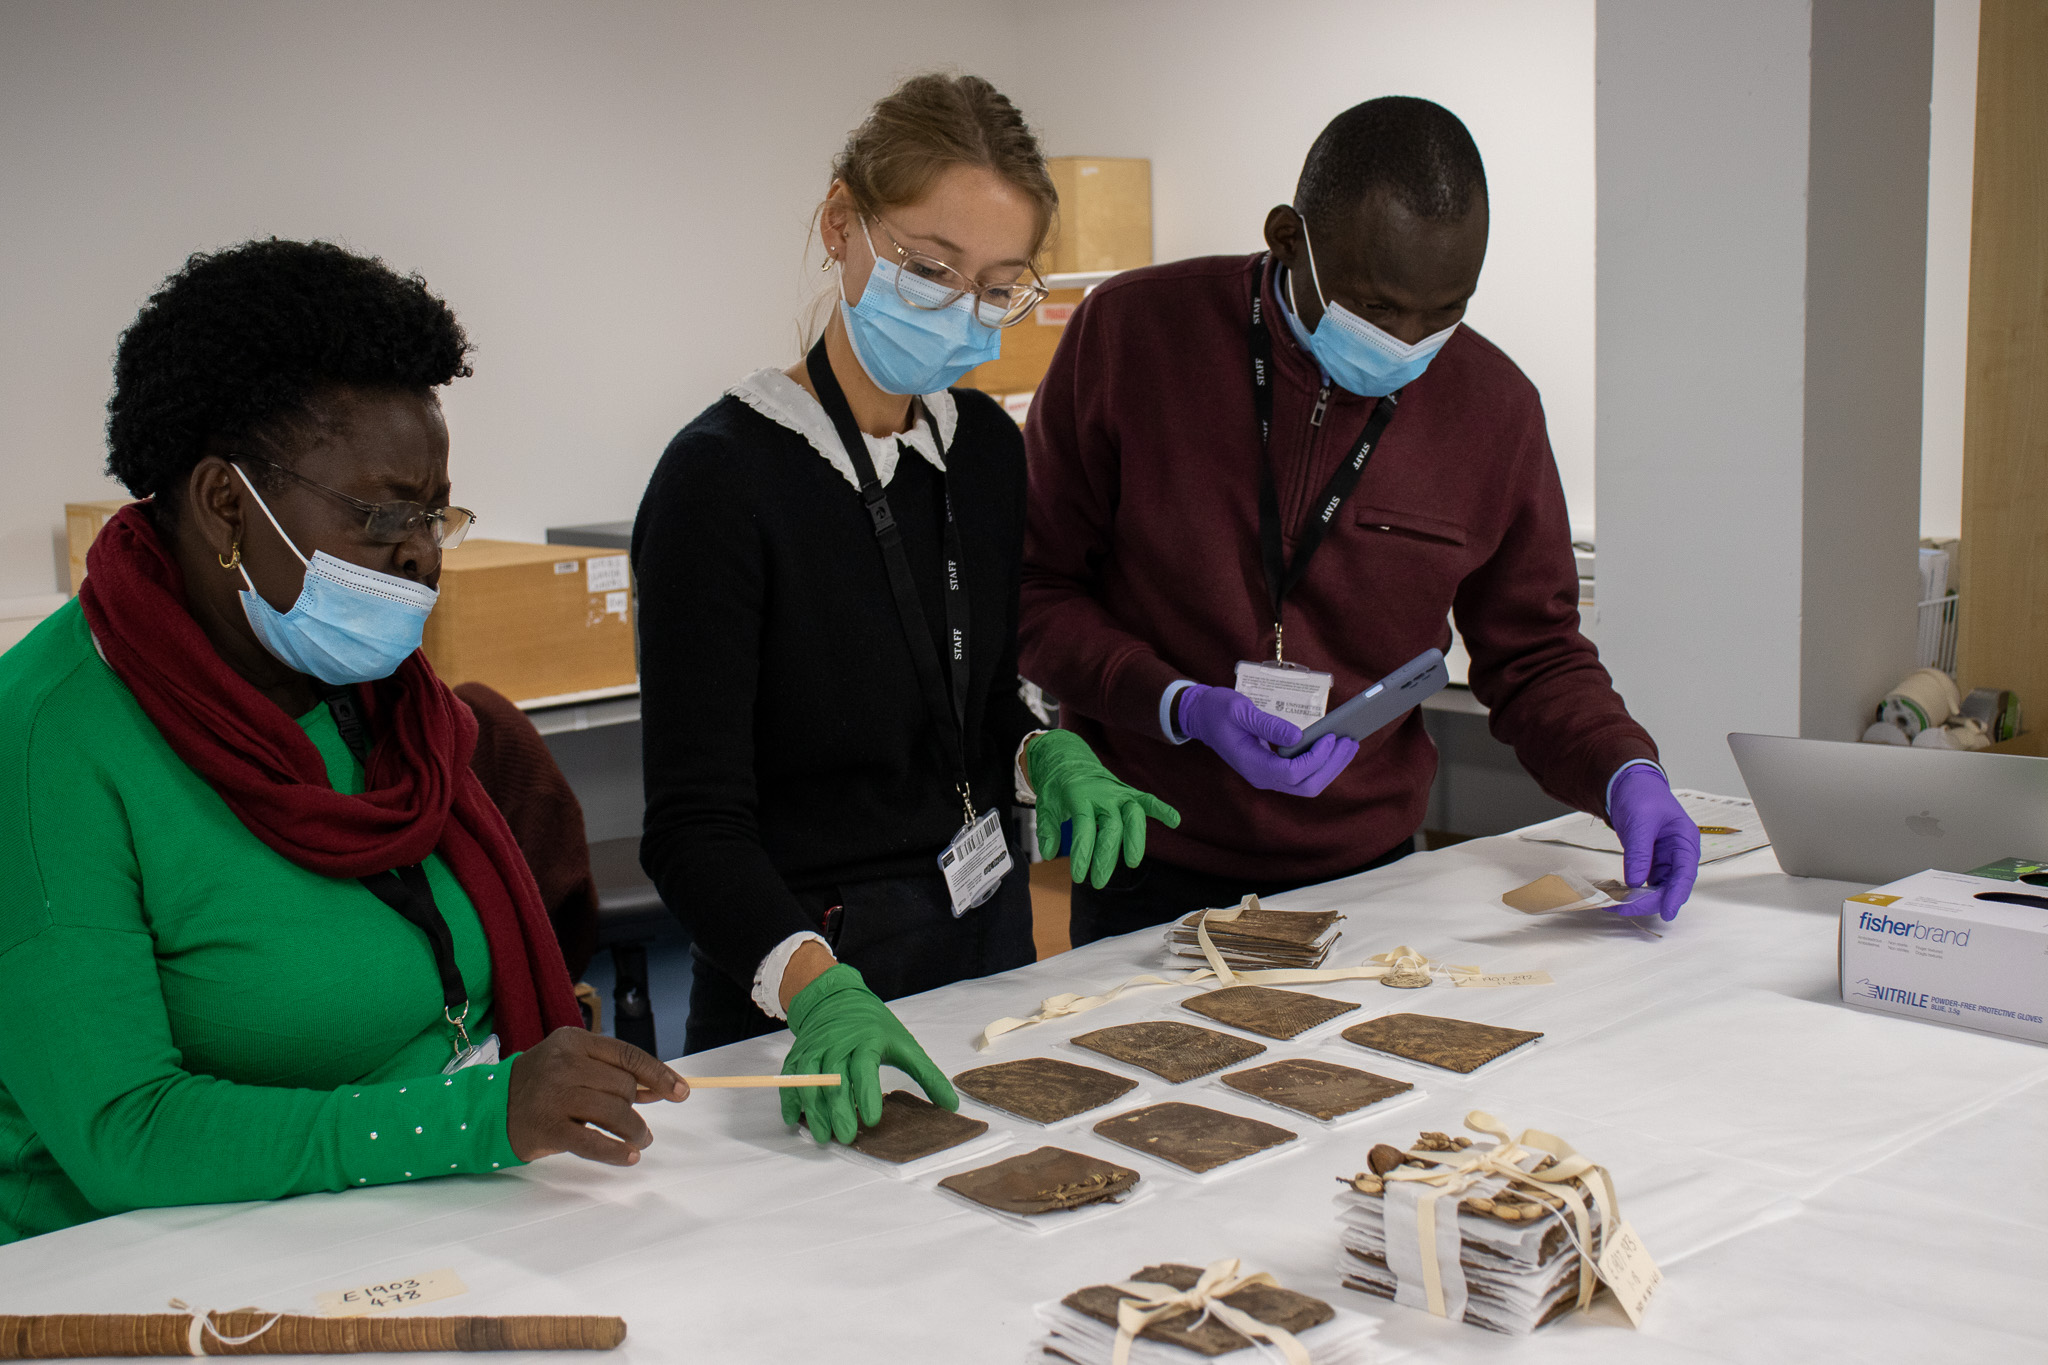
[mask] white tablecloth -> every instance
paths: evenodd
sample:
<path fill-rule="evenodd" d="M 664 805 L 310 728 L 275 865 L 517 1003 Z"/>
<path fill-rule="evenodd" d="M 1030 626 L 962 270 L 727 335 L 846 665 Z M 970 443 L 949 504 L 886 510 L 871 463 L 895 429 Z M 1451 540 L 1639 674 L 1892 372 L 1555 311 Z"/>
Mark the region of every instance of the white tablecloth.
<path fill-rule="evenodd" d="M 1544 1031 L 1542 1041 L 1468 1078 L 1376 1058 L 1334 1038 L 1273 1053 L 1317 1052 L 1420 1083 L 1428 1097 L 1384 1117 L 1329 1131 L 1199 1082 L 1146 1090 L 1275 1120 L 1303 1134 L 1291 1152 L 1209 1182 L 1178 1179 L 1132 1157 L 1153 1193 L 1106 1216 L 1045 1236 L 1014 1230 L 929 1189 L 822 1150 L 782 1127 L 772 1092 L 712 1091 L 646 1110 L 658 1139 L 635 1169 L 610 1169 L 559 1156 L 505 1176 L 444 1179 L 270 1203 L 138 1211 L 0 1249 L 0 1312 L 161 1311 L 165 1300 L 310 1311 L 314 1294 L 452 1266 L 471 1290 L 425 1311 L 618 1313 L 630 1324 L 625 1359 L 791 1362 L 1019 1361 L 1033 1334 L 1031 1304 L 1159 1262 L 1239 1257 L 1294 1287 L 1381 1317 L 1387 1359 L 1572 1361 L 2011 1360 L 2048 1358 L 2048 1323 L 2035 1308 L 2048 1274 L 2048 1188 L 2033 1150 L 2048 1128 L 2048 1048 L 1864 1012 L 1838 1002 L 1834 942 L 1844 884 L 1784 877 L 1768 849 L 1709 866 L 1687 911 L 1657 939 L 1603 917 L 1528 919 L 1499 905 L 1500 892 L 1551 869 L 1614 876 L 1616 856 L 1498 837 L 1283 897 L 1286 908 L 1339 907 L 1350 916 L 1333 965 L 1398 945 L 1493 971 L 1546 968 L 1555 986 L 1397 991 L 1366 981 L 1308 988 L 1362 1002 L 1368 1013 L 1423 1011 Z M 1459 1126 L 1473 1108 L 1562 1136 L 1614 1172 L 1625 1210 L 1668 1277 L 1638 1334 L 1606 1303 L 1520 1341 L 1445 1322 L 1337 1286 L 1334 1178 L 1358 1170 L 1371 1144 Z M 1064 1039 L 1114 1021 L 1179 1016 L 1183 988 L 1138 990 L 1100 1011 L 1009 1035 L 981 1055 L 970 1044 L 981 1025 L 1060 991 L 1101 989 L 1159 963 L 1154 931 L 898 1003 L 900 1012 L 946 1070 L 1040 1052 L 1092 1060 Z M 690 1059 L 700 1073 L 777 1070 L 781 1035 Z M 1114 1156 L 1083 1127 L 1053 1140 Z M 1045 1138 L 1027 1123 L 998 1121 L 1023 1144 Z"/>

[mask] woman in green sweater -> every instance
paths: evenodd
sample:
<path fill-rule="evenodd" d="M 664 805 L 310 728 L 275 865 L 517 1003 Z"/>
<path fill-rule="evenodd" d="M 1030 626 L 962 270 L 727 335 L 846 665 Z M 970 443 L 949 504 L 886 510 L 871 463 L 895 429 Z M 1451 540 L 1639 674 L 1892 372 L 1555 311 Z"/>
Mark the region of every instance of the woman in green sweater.
<path fill-rule="evenodd" d="M 144 502 L 121 511 L 93 545 L 81 594 L 0 659 L 0 1059 L 0 1243 L 137 1207 L 246 1200 L 507 1168 L 559 1150 L 625 1166 L 651 1139 L 633 1103 L 686 1096 L 681 1078 L 642 1051 L 583 1029 L 551 930 L 518 848 L 468 768 L 476 724 L 416 651 L 441 564 L 473 517 L 448 503 L 447 436 L 435 389 L 468 371 L 462 328 L 422 283 L 333 246 L 270 240 L 194 258 L 146 304 L 118 348 L 109 414 L 109 470 Z"/>

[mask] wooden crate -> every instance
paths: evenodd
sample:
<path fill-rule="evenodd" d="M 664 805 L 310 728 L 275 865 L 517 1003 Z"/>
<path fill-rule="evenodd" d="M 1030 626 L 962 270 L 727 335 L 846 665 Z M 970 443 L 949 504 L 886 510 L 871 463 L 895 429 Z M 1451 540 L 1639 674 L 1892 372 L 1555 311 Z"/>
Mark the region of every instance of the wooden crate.
<path fill-rule="evenodd" d="M 515 702 L 525 702 L 630 685 L 636 682 L 631 591 L 626 554 L 616 549 L 473 539 L 444 555 L 439 600 L 425 628 L 424 652 L 448 685 L 479 680 Z"/>
<path fill-rule="evenodd" d="M 1048 169 L 1060 199 L 1059 227 L 1047 251 L 1049 270 L 1055 273 L 1133 269 L 1153 263 L 1150 163 L 1144 158 L 1049 157 Z"/>
<path fill-rule="evenodd" d="M 1080 289 L 1054 290 L 1027 319 L 1003 331 L 1001 355 L 971 371 L 960 381 L 961 385 L 997 395 L 1029 393 L 1042 381 L 1068 320 L 1084 294 Z"/>
<path fill-rule="evenodd" d="M 96 501 L 65 503 L 70 592 L 75 596 L 85 576 L 87 553 L 98 532 L 113 515 L 132 501 L 128 498 Z"/>

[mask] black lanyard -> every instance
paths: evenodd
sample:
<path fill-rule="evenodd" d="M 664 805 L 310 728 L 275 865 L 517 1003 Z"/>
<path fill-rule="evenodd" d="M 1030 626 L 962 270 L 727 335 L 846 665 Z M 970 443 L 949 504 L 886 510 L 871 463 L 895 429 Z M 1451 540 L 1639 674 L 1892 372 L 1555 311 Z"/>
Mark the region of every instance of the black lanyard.
<path fill-rule="evenodd" d="M 941 471 L 946 569 L 943 596 L 950 653 L 950 673 L 939 659 L 902 544 L 900 532 L 863 437 L 827 357 L 822 337 L 807 355 L 807 370 L 820 403 L 830 418 L 860 482 L 860 494 L 869 515 L 886 566 L 901 625 L 920 684 L 963 803 L 966 825 L 975 821 L 968 765 L 969 741 L 966 723 L 966 702 L 970 684 L 969 615 L 960 536 L 951 501 L 948 476 Z M 946 452 L 941 445 L 940 460 L 943 465 Z M 934 420 L 932 437 L 939 439 Z"/>
<path fill-rule="evenodd" d="M 1263 313 L 1263 281 L 1269 266 L 1264 262 L 1253 274 L 1249 331 L 1252 380 L 1262 446 L 1260 469 L 1260 528 L 1262 559 L 1276 634 L 1276 658 L 1281 657 L 1281 627 L 1284 598 L 1305 574 L 1338 511 L 1357 486 L 1367 464 L 1394 417 L 1400 391 L 1380 398 L 1347 458 L 1336 468 L 1301 533 L 1292 564 L 1285 561 L 1277 487 L 1271 468 L 1270 439 L 1274 402 L 1272 389 L 1273 345 Z M 1319 424 L 1324 402 L 1319 399 L 1315 421 Z"/>
<path fill-rule="evenodd" d="M 423 932 L 430 946 L 444 994 L 444 1016 L 456 1032 L 458 1053 L 470 1044 L 464 1027 L 470 1008 L 469 996 L 456 961 L 451 931 L 436 902 L 422 863 L 358 878 L 371 893 Z M 352 755 L 368 770 L 370 745 L 367 726 L 354 689 L 320 686 L 319 691 Z"/>

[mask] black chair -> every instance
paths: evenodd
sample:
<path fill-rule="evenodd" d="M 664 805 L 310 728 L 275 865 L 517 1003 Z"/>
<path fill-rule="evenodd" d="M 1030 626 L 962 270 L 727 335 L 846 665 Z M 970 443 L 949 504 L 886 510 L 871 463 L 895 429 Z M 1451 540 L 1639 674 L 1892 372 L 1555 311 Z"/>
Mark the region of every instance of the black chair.
<path fill-rule="evenodd" d="M 659 1058 L 646 951 L 654 940 L 689 942 L 687 934 L 640 867 L 637 836 L 592 842 L 589 846 L 592 874 L 598 893 L 597 932 L 599 949 L 610 953 L 615 970 L 613 1034 Z"/>

